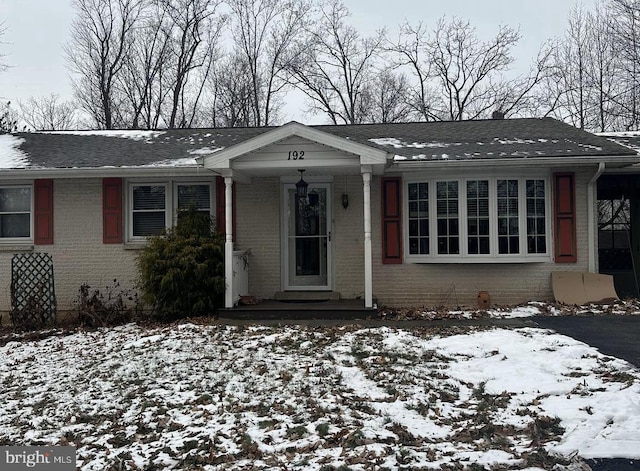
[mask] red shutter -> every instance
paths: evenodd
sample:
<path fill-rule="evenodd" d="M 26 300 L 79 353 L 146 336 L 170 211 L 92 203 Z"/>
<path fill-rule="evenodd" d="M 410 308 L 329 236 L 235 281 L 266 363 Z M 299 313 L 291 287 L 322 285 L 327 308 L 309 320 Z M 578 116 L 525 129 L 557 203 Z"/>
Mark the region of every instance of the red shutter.
<path fill-rule="evenodd" d="M 573 263 L 577 261 L 576 222 L 575 193 L 575 173 L 557 173 L 553 175 L 554 211 L 554 223 L 555 263 Z"/>
<path fill-rule="evenodd" d="M 34 243 L 37 245 L 49 245 L 54 243 L 54 212 L 53 189 L 53 180 L 49 179 L 40 179 L 34 181 Z"/>
<path fill-rule="evenodd" d="M 103 225 L 103 244 L 119 244 L 123 242 L 123 199 L 122 192 L 123 184 L 121 178 L 104 178 L 102 182 L 102 203 Z"/>
<path fill-rule="evenodd" d="M 401 195 L 401 178 L 397 177 L 387 177 L 382 179 L 382 262 L 385 264 L 402 264 L 402 240 Z"/>
<path fill-rule="evenodd" d="M 216 197 L 215 220 L 217 233 L 225 234 L 226 230 L 225 213 L 225 201 L 226 199 L 224 178 L 219 176 L 216 179 L 215 189 Z M 232 237 L 235 242 L 236 236 L 236 186 L 234 181 L 232 187 Z"/>

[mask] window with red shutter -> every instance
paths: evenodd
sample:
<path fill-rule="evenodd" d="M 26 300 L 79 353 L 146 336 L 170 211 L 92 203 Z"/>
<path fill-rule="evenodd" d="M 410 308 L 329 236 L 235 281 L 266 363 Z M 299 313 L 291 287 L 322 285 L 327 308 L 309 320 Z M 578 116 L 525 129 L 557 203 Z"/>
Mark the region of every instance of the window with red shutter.
<path fill-rule="evenodd" d="M 554 223 L 555 263 L 573 263 L 577 261 L 576 224 L 575 197 L 575 173 L 556 173 L 553 175 L 554 207 Z"/>
<path fill-rule="evenodd" d="M 401 264 L 403 260 L 402 253 L 402 239 L 401 194 L 401 178 L 397 177 L 387 177 L 382 179 L 382 262 L 385 264 Z"/>
<path fill-rule="evenodd" d="M 39 179 L 34 181 L 34 243 L 37 245 L 50 245 L 54 243 L 54 211 L 53 188 L 53 180 L 49 179 Z"/>
<path fill-rule="evenodd" d="M 102 206 L 103 220 L 103 243 L 108 244 L 119 244 L 123 242 L 123 211 L 122 178 L 104 178 L 102 184 L 103 208 Z"/>

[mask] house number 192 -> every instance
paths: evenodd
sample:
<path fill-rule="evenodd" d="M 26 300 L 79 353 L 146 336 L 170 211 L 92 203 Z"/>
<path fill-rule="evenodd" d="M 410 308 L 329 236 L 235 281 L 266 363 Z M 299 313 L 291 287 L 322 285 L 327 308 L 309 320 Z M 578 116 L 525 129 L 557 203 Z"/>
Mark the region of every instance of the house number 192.
<path fill-rule="evenodd" d="M 302 151 L 289 151 L 288 154 L 288 160 L 303 160 L 305 152 L 301 150 Z"/>

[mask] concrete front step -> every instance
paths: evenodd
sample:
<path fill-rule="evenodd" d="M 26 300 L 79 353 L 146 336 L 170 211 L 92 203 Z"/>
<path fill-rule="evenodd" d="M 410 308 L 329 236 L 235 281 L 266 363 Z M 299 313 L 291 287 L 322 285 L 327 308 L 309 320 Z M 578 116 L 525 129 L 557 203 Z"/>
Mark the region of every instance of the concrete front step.
<path fill-rule="evenodd" d="M 336 301 L 340 299 L 340 293 L 333 291 L 283 291 L 275 293 L 274 298 L 275 300 L 285 302 L 313 302 L 332 301 Z"/>

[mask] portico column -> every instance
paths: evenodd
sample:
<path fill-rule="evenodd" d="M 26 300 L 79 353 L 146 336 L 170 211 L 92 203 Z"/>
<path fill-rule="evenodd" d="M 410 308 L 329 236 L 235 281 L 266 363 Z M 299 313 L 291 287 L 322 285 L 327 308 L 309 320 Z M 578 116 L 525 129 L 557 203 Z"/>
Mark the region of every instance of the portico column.
<path fill-rule="evenodd" d="M 233 179 L 230 177 L 224 177 L 225 187 L 225 308 L 232 309 L 234 304 L 233 295 L 233 226 L 232 222 L 233 218 L 233 209 L 232 201 L 233 193 L 232 189 Z"/>
<path fill-rule="evenodd" d="M 365 308 L 373 308 L 372 285 L 372 252 L 371 229 L 371 201 L 370 197 L 371 175 L 371 171 L 365 171 L 364 168 L 362 173 L 363 181 L 364 217 L 364 260 Z"/>

